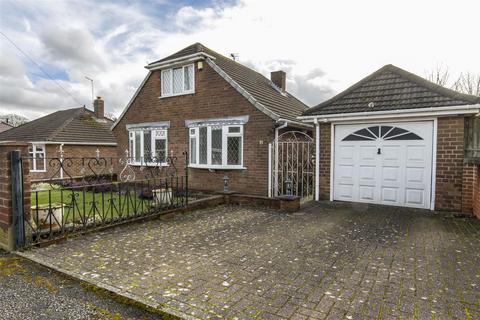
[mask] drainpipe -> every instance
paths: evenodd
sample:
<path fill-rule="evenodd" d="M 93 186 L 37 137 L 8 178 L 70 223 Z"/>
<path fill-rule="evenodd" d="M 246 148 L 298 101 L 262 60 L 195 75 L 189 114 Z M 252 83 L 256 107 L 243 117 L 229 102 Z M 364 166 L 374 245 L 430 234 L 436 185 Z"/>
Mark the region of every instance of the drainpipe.
<path fill-rule="evenodd" d="M 315 118 L 314 123 L 316 131 L 315 138 L 316 143 L 315 156 L 315 201 L 319 201 L 319 194 L 320 180 L 319 182 L 320 176 L 320 171 L 319 173 L 320 167 L 320 129 L 319 125 L 318 120 L 319 119 Z"/>
<path fill-rule="evenodd" d="M 285 128 L 288 126 L 288 122 L 284 122 L 283 124 L 276 128 L 275 129 L 275 141 L 274 139 L 275 147 L 275 157 L 274 162 L 275 167 L 274 182 L 274 197 L 278 196 L 278 148 L 278 140 L 279 132 L 280 130 Z"/>

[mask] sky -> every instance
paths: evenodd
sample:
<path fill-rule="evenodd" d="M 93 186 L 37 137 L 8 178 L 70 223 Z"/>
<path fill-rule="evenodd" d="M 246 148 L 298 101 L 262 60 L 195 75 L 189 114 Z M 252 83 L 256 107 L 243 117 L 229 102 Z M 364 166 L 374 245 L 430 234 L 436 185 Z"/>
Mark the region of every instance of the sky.
<path fill-rule="evenodd" d="M 0 114 L 15 113 L 26 117 L 31 120 L 58 110 L 82 106 L 92 107 L 91 82 L 84 77 L 94 78 L 95 95 L 103 96 L 107 113 L 119 116 L 147 73 L 145 65 L 177 51 L 195 42 L 200 42 L 211 49 L 225 55 L 237 53 L 240 61 L 267 76 L 273 71 L 281 69 L 287 72 L 287 90 L 311 107 L 331 97 L 386 64 L 393 64 L 421 76 L 438 67 L 447 68 L 453 78 L 464 72 L 480 73 L 480 29 L 479 22 L 480 2 L 476 0 L 404 0 L 400 1 L 380 0 L 293 1 L 271 0 L 247 0 L 231 1 L 209 0 L 196 1 L 180 0 L 110 1 L 88 0 L 0 0 Z"/>

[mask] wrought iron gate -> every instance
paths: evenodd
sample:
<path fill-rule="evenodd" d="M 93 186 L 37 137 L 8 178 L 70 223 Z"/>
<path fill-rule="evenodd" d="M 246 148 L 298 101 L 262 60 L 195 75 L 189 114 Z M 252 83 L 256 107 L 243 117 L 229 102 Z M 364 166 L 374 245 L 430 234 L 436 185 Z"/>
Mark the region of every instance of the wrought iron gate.
<path fill-rule="evenodd" d="M 304 199 L 313 198 L 315 185 L 315 145 L 312 137 L 305 133 L 298 131 L 288 131 L 278 136 L 278 138 L 269 144 L 269 196 L 274 197 L 282 195 L 290 195 L 299 196 Z"/>

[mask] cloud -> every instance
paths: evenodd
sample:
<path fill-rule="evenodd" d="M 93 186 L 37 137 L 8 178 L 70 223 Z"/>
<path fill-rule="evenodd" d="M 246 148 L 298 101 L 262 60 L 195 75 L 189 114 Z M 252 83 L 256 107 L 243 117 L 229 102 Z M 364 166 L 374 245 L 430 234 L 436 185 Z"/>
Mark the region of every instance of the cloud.
<path fill-rule="evenodd" d="M 48 55 L 49 61 L 69 62 L 78 65 L 84 65 L 103 67 L 104 63 L 103 58 L 98 54 L 93 36 L 88 31 L 79 29 L 60 29 L 57 27 L 50 26 L 43 29 L 39 35 L 41 41 Z"/>
<path fill-rule="evenodd" d="M 290 5 L 274 0 L 257 0 L 225 1 L 218 0 L 192 1 L 157 0 L 135 2 L 131 1 L 71 1 L 3 0 L 0 12 L 0 29 L 56 80 L 50 79 L 0 35 L 0 113 L 15 112 L 31 119 L 61 109 L 91 104 L 90 82 L 85 79 L 85 74 L 95 79 L 95 93 L 104 97 L 107 112 L 120 114 L 147 73 L 143 66 L 195 42 L 201 42 L 221 54 L 239 53 L 241 62 L 249 65 L 268 77 L 271 71 L 283 69 L 287 72 L 287 90 L 311 106 L 332 96 L 387 63 L 396 64 L 420 75 L 440 62 L 448 66 L 452 73 L 480 71 L 479 45 L 474 42 L 478 10 L 463 10 L 473 6 L 466 0 L 459 0 L 453 5 L 432 0 L 426 1 L 406 0 L 395 5 L 381 0 L 351 1 L 347 6 L 343 1 L 317 2 L 298 0 Z M 438 21 L 447 21 L 456 28 L 438 26 Z M 436 25 L 438 32 L 431 32 L 429 25 Z M 469 43 L 469 50 L 457 50 Z M 409 24 L 404 23 L 404 16 L 409 16 Z M 444 46 L 445 39 L 449 39 L 449 46 Z"/>

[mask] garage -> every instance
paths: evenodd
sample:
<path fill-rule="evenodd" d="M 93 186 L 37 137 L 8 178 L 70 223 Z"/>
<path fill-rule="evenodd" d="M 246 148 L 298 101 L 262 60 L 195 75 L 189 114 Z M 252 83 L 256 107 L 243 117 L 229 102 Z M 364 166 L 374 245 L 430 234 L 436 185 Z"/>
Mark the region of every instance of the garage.
<path fill-rule="evenodd" d="M 430 208 L 432 187 L 433 121 L 424 121 L 420 122 L 367 123 L 348 125 L 334 125 L 334 146 L 333 195 L 334 200 L 371 203 L 422 208 Z"/>

